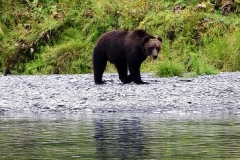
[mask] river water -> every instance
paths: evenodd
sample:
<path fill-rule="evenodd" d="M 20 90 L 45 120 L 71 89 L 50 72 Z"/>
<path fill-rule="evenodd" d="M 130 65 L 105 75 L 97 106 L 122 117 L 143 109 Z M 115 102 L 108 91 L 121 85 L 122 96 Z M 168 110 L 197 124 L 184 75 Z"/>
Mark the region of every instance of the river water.
<path fill-rule="evenodd" d="M 34 159 L 92 159 L 207 159 L 212 158 L 221 159 L 240 158 L 240 118 L 233 115 L 225 114 L 179 114 L 171 113 L 167 115 L 155 114 L 127 114 L 118 113 L 114 114 L 72 114 L 68 115 L 64 114 L 60 115 L 49 114 L 34 114 L 30 115 L 18 114 L 4 114 L 0 115 L 0 159 L 15 159 L 19 160 Z"/>

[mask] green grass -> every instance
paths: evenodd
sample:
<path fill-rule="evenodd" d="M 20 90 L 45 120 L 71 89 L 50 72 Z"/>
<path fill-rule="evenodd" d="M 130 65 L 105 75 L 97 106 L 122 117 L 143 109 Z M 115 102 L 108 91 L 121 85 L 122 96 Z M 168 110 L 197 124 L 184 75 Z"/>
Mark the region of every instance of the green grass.
<path fill-rule="evenodd" d="M 142 64 L 141 72 L 154 72 L 160 76 L 181 76 L 185 73 L 189 73 L 192 75 L 215 74 L 221 71 L 240 71 L 240 19 L 239 15 L 240 11 L 240 2 L 235 0 L 236 11 L 222 16 L 221 7 L 213 12 L 209 1 L 206 2 L 208 8 L 200 10 L 197 6 L 200 0 L 170 0 L 166 1 L 162 0 L 125 0 L 121 1 L 113 0 L 102 0 L 96 1 L 88 0 L 84 1 L 54 0 L 49 1 L 43 0 L 39 0 L 37 4 L 36 1 L 0 1 L 0 72 L 4 72 L 5 69 L 10 69 L 13 74 L 71 74 L 92 73 L 92 51 L 94 46 L 100 35 L 110 30 L 117 29 L 127 30 L 140 29 L 144 29 L 151 34 L 163 37 L 163 48 L 158 59 L 154 61 L 149 58 Z M 178 4 L 186 7 L 176 15 L 173 11 Z M 107 72 L 116 72 L 114 65 L 108 65 Z"/>
<path fill-rule="evenodd" d="M 164 62 L 160 62 L 157 66 L 155 70 L 156 75 L 160 77 L 166 77 L 181 76 L 179 77 L 183 76 L 184 70 L 185 70 L 183 65 L 180 63 L 169 61 L 162 61 Z"/>

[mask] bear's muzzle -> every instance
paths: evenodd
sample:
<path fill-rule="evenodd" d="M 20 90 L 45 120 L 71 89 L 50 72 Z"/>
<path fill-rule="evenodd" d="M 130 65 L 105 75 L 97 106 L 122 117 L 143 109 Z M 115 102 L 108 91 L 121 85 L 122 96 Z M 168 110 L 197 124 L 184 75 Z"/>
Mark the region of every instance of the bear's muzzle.
<path fill-rule="evenodd" d="M 151 56 L 154 60 L 155 59 L 158 57 L 158 54 L 155 54 Z"/>

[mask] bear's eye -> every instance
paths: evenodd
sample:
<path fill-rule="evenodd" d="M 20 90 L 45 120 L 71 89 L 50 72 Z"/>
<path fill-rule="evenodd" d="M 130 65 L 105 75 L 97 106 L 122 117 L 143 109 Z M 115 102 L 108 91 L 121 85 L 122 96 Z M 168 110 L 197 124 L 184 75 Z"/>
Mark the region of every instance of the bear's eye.
<path fill-rule="evenodd" d="M 154 47 L 150 47 L 148 48 L 150 51 L 154 49 Z"/>
<path fill-rule="evenodd" d="M 160 50 L 160 47 L 156 47 L 156 49 L 159 53 Z"/>

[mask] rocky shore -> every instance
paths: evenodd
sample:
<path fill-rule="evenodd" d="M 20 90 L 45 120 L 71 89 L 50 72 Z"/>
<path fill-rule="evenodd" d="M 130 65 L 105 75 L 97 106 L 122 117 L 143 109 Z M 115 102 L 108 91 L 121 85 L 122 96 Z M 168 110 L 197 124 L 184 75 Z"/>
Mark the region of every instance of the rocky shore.
<path fill-rule="evenodd" d="M 115 112 L 134 113 L 138 113 L 175 114 L 190 114 L 213 113 L 228 113 L 236 115 L 240 115 L 240 72 L 234 72 L 232 73 L 221 73 L 216 75 L 202 76 L 187 79 L 178 77 L 166 78 L 161 78 L 155 77 L 150 73 L 142 73 L 142 79 L 151 84 L 145 85 L 137 85 L 133 83 L 124 85 L 118 80 L 118 74 L 104 74 L 103 79 L 107 80 L 107 83 L 103 85 L 95 85 L 93 81 L 93 74 L 71 75 L 48 75 L 26 76 L 0 76 L 0 113 L 81 113 L 85 112 L 90 113 L 111 113 Z"/>

